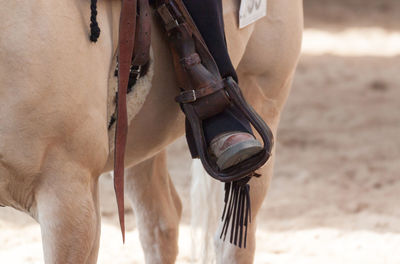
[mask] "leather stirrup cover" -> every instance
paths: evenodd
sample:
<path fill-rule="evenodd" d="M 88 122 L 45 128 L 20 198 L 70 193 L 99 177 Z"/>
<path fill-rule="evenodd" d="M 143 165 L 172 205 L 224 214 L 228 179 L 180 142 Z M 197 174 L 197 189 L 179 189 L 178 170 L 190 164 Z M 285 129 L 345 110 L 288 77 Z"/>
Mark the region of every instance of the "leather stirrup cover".
<path fill-rule="evenodd" d="M 188 120 L 187 124 L 190 124 L 190 130 L 193 134 L 192 138 L 196 146 L 196 150 L 197 154 L 201 160 L 204 167 L 208 174 L 214 178 L 223 182 L 230 182 L 240 180 L 249 176 L 253 175 L 253 173 L 267 162 L 270 156 L 274 142 L 273 134 L 270 129 L 262 119 L 255 111 L 245 100 L 238 86 L 234 80 L 230 77 L 225 80 L 225 89 L 234 105 L 242 112 L 261 137 L 263 142 L 263 147 L 262 151 L 246 160 L 239 163 L 225 170 L 220 171 L 212 157 L 209 153 L 202 126 L 202 120 L 196 113 L 195 107 L 191 104 L 183 104 L 182 108 Z"/>

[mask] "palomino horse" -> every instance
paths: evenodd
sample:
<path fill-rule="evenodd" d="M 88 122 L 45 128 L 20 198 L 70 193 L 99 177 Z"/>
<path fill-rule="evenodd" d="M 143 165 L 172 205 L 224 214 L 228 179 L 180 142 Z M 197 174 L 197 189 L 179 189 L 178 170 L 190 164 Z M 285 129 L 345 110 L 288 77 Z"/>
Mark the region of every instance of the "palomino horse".
<path fill-rule="evenodd" d="M 100 174 L 112 169 L 112 158 L 109 154 L 107 128 L 107 87 L 111 61 L 117 44 L 120 1 L 104 0 L 99 2 L 99 21 L 103 32 L 98 43 L 94 44 L 88 41 L 88 0 L 29 1 L 13 0 L 0 0 L 0 205 L 10 206 L 29 214 L 40 223 L 43 241 L 45 263 L 95 263 L 97 259 L 100 231 L 100 219 L 98 199 L 98 179 Z M 163 34 L 159 26 L 153 23 L 153 47 L 155 58 L 155 72 L 151 91 L 145 104 L 129 128 L 126 162 L 131 168 L 127 176 L 127 190 L 137 212 L 142 241 L 148 263 L 174 263 L 177 253 L 177 232 L 181 209 L 180 202 L 166 170 L 165 147 L 184 133 L 184 118 L 173 99 L 177 92 L 171 60 Z M 289 93 L 292 79 L 300 51 L 302 27 L 302 0 L 269 0 L 267 17 L 240 31 L 237 26 L 238 0 L 223 0 L 227 39 L 233 63 L 237 67 L 241 86 L 249 101 L 276 133 L 281 111 Z M 252 263 L 255 247 L 255 224 L 251 224 L 247 249 L 239 249 L 226 243 L 217 242 L 219 263 Z M 254 220 L 266 194 L 272 173 L 273 157 L 262 170 L 263 177 L 251 180 L 253 216 Z"/>

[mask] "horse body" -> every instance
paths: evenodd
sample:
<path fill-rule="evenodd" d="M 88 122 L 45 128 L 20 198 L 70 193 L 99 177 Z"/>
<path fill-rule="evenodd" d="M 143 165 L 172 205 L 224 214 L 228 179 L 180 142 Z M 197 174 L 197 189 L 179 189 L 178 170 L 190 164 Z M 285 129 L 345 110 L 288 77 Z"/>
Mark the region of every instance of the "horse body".
<path fill-rule="evenodd" d="M 99 42 L 95 44 L 88 42 L 88 21 L 89 1 L 76 0 L 0 1 L 0 88 L 0 205 L 10 206 L 28 213 L 38 221 L 41 226 L 46 263 L 95 263 L 97 258 L 100 220 L 97 185 L 99 174 L 111 170 L 113 158 L 108 149 L 107 120 L 107 81 L 111 70 L 111 61 L 117 47 L 120 1 L 99 1 L 99 22 L 102 32 Z M 171 60 L 164 35 L 157 22 L 153 21 L 154 78 L 151 91 L 142 109 L 132 122 L 129 128 L 126 158 L 127 171 L 127 190 L 136 212 L 147 263 L 173 263 L 177 253 L 177 231 L 181 210 L 180 202 L 166 169 L 165 147 L 184 133 L 184 117 L 173 100 L 177 92 Z M 276 133 L 280 112 L 289 93 L 292 78 L 299 54 L 302 28 L 302 0 L 269 0 L 268 17 L 242 30 L 237 30 L 238 1 L 223 0 L 227 40 L 232 60 L 238 71 L 241 86 L 248 99 Z M 219 262 L 234 263 L 250 263 L 255 249 L 255 225 L 251 226 L 248 249 L 240 250 L 218 241 Z M 254 219 L 267 190 L 272 173 L 273 158 L 262 170 L 264 177 L 251 181 Z"/>

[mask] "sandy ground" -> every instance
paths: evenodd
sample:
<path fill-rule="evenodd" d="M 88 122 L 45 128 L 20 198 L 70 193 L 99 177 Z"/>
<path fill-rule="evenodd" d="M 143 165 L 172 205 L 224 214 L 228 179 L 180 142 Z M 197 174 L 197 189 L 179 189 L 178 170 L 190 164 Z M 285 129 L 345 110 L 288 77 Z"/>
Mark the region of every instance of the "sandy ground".
<path fill-rule="evenodd" d="M 392 264 L 400 263 L 400 174 L 400 73 L 400 21 L 396 15 L 400 13 L 400 2 L 396 0 L 343 0 L 337 1 L 305 0 L 306 27 L 303 51 L 291 95 L 283 115 L 278 137 L 276 172 L 270 191 L 261 211 L 257 239 L 258 243 L 255 263 L 278 264 L 295 263 Z M 27 216 L 3 207 L 0 211 L 0 263 L 43 263 L 39 226 Z M 109 177 L 103 177 L 101 194 L 103 223 L 99 263 L 144 263 L 132 212 L 127 214 L 128 226 L 127 245 L 121 246 L 113 195 Z M 170 148 L 170 170 L 182 198 L 187 196 L 190 184 L 189 167 L 179 170 L 177 165 L 190 160 L 182 140 Z M 184 201 L 185 207 L 181 230 L 179 263 L 189 263 L 190 258 L 188 218 L 190 210 Z"/>

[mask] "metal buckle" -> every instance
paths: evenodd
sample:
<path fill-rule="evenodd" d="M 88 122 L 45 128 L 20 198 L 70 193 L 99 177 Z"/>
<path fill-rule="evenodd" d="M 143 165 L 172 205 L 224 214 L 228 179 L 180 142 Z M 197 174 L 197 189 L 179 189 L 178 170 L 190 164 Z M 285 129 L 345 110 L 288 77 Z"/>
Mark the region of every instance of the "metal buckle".
<path fill-rule="evenodd" d="M 166 30 L 169 31 L 174 28 L 175 28 L 180 25 L 179 24 L 177 20 L 175 18 L 171 13 L 167 7 L 166 4 L 162 4 L 157 10 L 165 25 Z"/>
<path fill-rule="evenodd" d="M 130 71 L 130 72 L 135 78 L 137 81 L 140 77 L 141 73 L 141 67 L 142 69 L 141 65 L 137 66 L 133 66 L 132 64 Z"/>
<path fill-rule="evenodd" d="M 195 90 L 189 90 L 191 91 L 187 91 L 181 92 L 182 100 L 183 98 L 182 103 L 192 103 L 196 101 L 197 99 L 196 93 Z"/>

